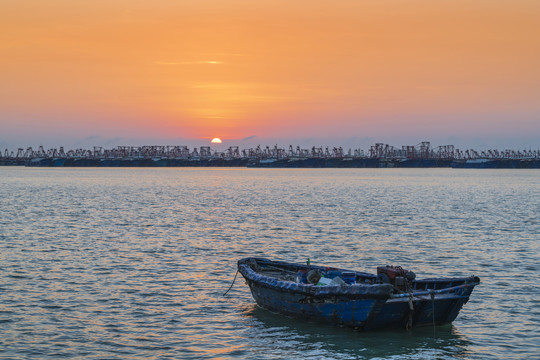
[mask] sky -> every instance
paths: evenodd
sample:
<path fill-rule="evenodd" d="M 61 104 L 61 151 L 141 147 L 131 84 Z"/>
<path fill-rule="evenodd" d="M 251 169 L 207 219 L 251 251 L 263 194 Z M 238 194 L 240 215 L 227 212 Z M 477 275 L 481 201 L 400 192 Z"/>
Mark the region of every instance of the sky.
<path fill-rule="evenodd" d="M 212 138 L 221 137 L 224 147 L 280 144 L 364 147 L 380 142 L 398 146 L 430 141 L 435 145 L 453 145 L 476 148 L 540 148 L 540 0 L 340 0 L 336 1 L 320 0 L 147 0 L 1 0 L 0 5 L 0 149 L 42 145 L 49 146 L 183 145 L 194 146 L 209 145 Z"/>

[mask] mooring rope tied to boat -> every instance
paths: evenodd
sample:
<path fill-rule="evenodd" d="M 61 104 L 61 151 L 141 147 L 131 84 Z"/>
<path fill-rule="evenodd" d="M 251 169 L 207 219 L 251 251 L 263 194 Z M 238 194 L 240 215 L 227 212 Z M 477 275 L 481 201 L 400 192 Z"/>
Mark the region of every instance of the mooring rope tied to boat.
<path fill-rule="evenodd" d="M 432 315 L 433 329 L 435 333 L 435 293 L 433 292 L 431 292 L 431 296 L 432 306 Z"/>
<path fill-rule="evenodd" d="M 412 328 L 413 324 L 413 315 L 414 309 L 413 300 L 414 296 L 412 292 L 412 290 L 409 295 L 408 306 L 409 304 L 409 316 L 406 325 L 406 330 L 410 330 Z"/>
<path fill-rule="evenodd" d="M 222 296 L 225 296 L 232 288 L 234 284 L 238 274 L 239 270 L 237 270 L 233 280 L 229 288 L 228 289 Z"/>

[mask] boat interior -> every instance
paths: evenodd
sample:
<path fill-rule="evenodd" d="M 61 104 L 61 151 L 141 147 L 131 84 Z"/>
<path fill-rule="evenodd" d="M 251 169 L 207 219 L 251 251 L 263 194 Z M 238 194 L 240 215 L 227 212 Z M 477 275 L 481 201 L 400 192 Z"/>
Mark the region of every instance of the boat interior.
<path fill-rule="evenodd" d="M 433 278 L 416 280 L 413 271 L 405 270 L 398 266 L 386 266 L 377 268 L 377 275 L 368 273 L 329 267 L 311 265 L 295 264 L 275 261 L 271 261 L 264 259 L 250 259 L 247 264 L 256 272 L 261 275 L 271 277 L 283 281 L 297 282 L 308 284 L 318 284 L 320 277 L 332 279 L 337 277 L 344 281 L 338 282 L 343 286 L 358 284 L 376 284 L 389 283 L 393 285 L 396 293 L 400 293 L 418 290 L 420 291 L 445 289 L 461 285 L 465 283 L 479 281 L 478 277 L 454 278 Z"/>

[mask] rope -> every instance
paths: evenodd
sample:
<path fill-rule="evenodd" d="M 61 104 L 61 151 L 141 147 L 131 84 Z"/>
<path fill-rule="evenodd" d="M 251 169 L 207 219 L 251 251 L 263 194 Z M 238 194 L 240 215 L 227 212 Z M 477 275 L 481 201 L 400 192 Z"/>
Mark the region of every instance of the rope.
<path fill-rule="evenodd" d="M 234 278 L 232 283 L 228 289 L 223 295 L 224 296 L 231 290 L 234 284 L 237 277 L 237 275 L 239 271 L 237 269 L 237 271 Z"/>
<path fill-rule="evenodd" d="M 406 325 L 406 330 L 410 330 L 412 328 L 413 324 L 413 314 L 414 310 L 413 301 L 413 294 L 411 290 L 409 297 L 408 303 L 409 307 L 409 316 Z"/>
<path fill-rule="evenodd" d="M 435 333 L 435 295 L 432 291 L 431 293 L 432 307 L 432 317 L 433 329 Z"/>

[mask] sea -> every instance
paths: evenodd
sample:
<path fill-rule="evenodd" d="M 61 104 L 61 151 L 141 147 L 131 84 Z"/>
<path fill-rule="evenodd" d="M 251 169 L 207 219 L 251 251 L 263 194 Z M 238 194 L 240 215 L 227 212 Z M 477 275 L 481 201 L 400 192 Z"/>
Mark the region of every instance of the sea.
<path fill-rule="evenodd" d="M 0 167 L 0 359 L 451 359 L 540 359 L 540 170 L 455 169 L 441 168 L 401 169 L 260 169 L 238 168 L 50 168 Z M 339 267 L 375 273 L 378 265 L 398 265 L 416 272 L 417 278 L 477 275 L 482 280 L 452 325 L 367 332 L 286 317 L 258 307 L 240 274 L 234 282 L 237 260 L 250 256 Z"/>

